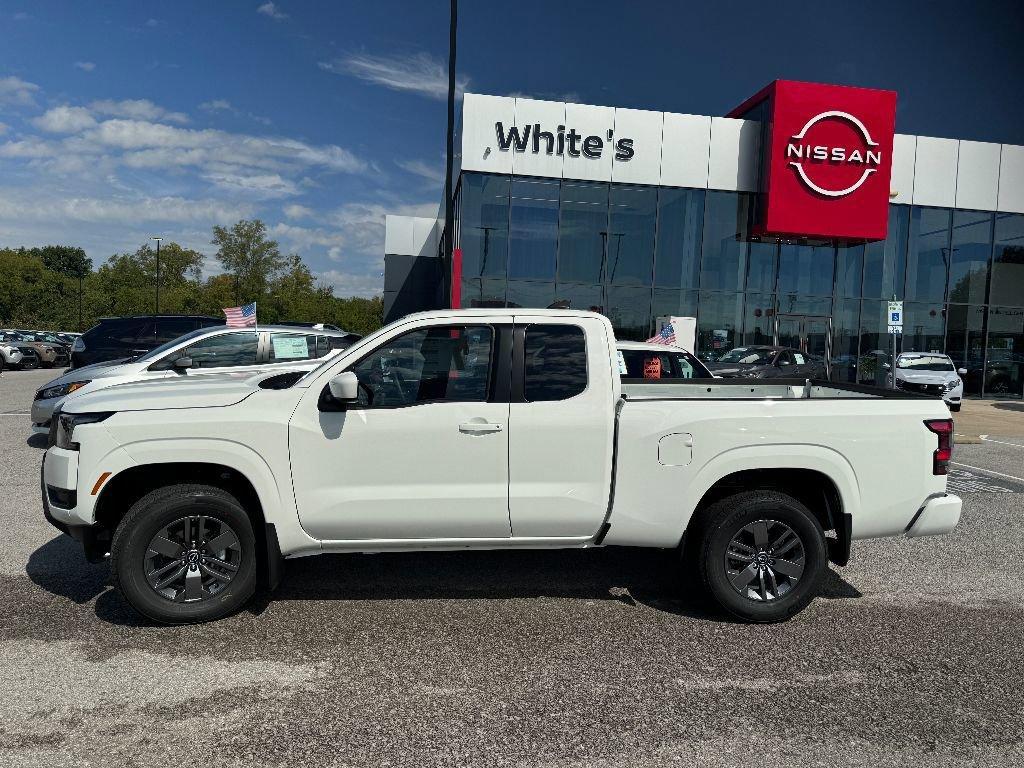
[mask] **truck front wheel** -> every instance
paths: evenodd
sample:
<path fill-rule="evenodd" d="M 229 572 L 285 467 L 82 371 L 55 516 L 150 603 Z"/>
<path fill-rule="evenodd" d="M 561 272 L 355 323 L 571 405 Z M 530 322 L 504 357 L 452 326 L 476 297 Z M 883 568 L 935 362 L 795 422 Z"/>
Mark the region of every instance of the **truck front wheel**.
<path fill-rule="evenodd" d="M 165 487 L 149 493 L 133 505 L 116 529 L 111 548 L 111 560 L 114 583 L 135 610 L 154 621 L 171 624 L 199 623 L 220 618 L 240 609 L 254 593 L 256 581 L 255 538 L 250 518 L 234 496 L 216 487 L 190 484 Z"/>
<path fill-rule="evenodd" d="M 746 622 L 765 623 L 784 621 L 802 610 L 818 592 L 828 561 L 824 531 L 815 516 L 799 501 L 783 493 L 769 490 L 759 490 L 740 493 L 720 500 L 708 508 L 702 518 L 697 566 L 699 579 L 715 602 L 727 612 Z"/>

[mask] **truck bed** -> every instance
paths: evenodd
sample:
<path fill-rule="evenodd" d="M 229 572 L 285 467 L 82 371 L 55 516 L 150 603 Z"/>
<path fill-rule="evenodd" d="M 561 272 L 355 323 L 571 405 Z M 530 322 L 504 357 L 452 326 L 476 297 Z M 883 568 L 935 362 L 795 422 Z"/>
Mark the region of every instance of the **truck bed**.
<path fill-rule="evenodd" d="M 631 400 L 691 399 L 716 400 L 726 399 L 735 400 L 851 399 L 917 399 L 922 397 L 935 398 L 921 394 L 861 385 L 820 380 L 780 378 L 767 380 L 749 379 L 644 379 L 622 378 L 622 391 L 624 399 Z"/>

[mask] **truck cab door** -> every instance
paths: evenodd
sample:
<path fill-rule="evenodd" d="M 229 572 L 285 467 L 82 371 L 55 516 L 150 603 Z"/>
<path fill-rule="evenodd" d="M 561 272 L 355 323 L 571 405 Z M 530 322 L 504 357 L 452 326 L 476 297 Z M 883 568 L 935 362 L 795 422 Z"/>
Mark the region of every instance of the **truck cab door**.
<path fill-rule="evenodd" d="M 371 351 L 344 367 L 331 366 L 301 400 L 289 425 L 289 445 L 294 491 L 301 525 L 307 533 L 320 540 L 496 539 L 510 537 L 508 506 L 509 377 L 512 325 L 420 321 L 406 332 L 397 331 Z M 332 407 L 324 395 L 329 377 L 344 370 L 354 371 L 359 381 L 359 401 L 342 409 Z"/>
<path fill-rule="evenodd" d="M 509 452 L 510 484 L 509 508 L 513 537 L 557 537 L 592 536 L 598 532 L 608 512 L 613 456 L 615 391 L 611 376 L 618 372 L 611 364 L 612 352 L 604 324 L 596 318 L 583 318 L 517 315 L 513 346 Z"/>

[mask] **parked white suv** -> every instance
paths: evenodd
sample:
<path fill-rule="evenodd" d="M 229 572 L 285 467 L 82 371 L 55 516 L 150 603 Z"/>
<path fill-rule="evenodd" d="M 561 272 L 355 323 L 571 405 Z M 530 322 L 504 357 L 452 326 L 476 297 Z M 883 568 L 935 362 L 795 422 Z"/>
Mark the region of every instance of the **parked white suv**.
<path fill-rule="evenodd" d="M 941 353 L 907 352 L 899 355 L 896 361 L 896 388 L 905 391 L 941 397 L 953 413 L 960 411 L 962 402 L 964 385 L 961 377 L 967 374 L 967 369 L 957 369 L 950 357 Z M 888 376 L 888 385 L 892 385 L 892 371 Z"/>
<path fill-rule="evenodd" d="M 37 389 L 31 411 L 32 429 L 38 433 L 47 433 L 53 412 L 70 397 L 76 397 L 105 388 L 131 382 L 222 374 L 248 375 L 285 368 L 310 370 L 351 345 L 359 337 L 345 331 L 325 330 L 309 330 L 288 326 L 265 326 L 258 329 L 215 326 L 198 329 L 170 341 L 137 358 L 99 363 L 74 369 Z"/>

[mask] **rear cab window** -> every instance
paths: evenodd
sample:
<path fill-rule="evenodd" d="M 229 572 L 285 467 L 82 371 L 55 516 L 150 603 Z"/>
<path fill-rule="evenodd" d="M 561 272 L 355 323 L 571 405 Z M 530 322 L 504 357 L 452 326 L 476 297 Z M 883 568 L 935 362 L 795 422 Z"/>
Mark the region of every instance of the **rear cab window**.
<path fill-rule="evenodd" d="M 533 402 L 566 400 L 581 394 L 587 389 L 588 379 L 586 337 L 583 328 L 573 325 L 551 324 L 538 324 L 526 326 L 524 342 L 524 369 L 523 396 L 526 401 Z"/>

